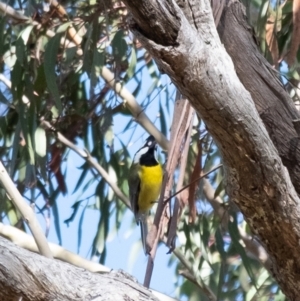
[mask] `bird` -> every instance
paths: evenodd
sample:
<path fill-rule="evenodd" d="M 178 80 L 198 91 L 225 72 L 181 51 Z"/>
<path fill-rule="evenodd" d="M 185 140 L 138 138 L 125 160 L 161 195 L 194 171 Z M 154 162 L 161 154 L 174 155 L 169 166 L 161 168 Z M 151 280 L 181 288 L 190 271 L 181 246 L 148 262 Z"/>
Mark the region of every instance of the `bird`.
<path fill-rule="evenodd" d="M 156 156 L 157 148 L 157 143 L 154 137 L 151 134 L 146 140 L 144 145 L 138 150 L 134 156 L 132 164 L 130 168 L 128 179 L 129 189 L 129 193 L 131 208 L 134 214 L 137 223 L 141 228 L 141 236 L 143 247 L 145 254 L 149 253 L 149 250 L 147 250 L 146 241 L 148 231 L 147 222 L 147 217 L 152 207 L 157 201 L 160 194 L 163 177 L 163 170 L 161 165 L 157 160 Z"/>

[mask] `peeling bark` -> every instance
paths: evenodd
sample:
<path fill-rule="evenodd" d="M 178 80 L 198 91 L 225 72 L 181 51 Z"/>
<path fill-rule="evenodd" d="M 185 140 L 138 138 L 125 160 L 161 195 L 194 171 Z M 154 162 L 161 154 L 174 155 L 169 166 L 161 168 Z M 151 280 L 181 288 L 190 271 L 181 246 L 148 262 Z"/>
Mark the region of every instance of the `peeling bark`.
<path fill-rule="evenodd" d="M 272 264 L 271 270 L 285 294 L 292 300 L 299 300 L 300 274 L 299 244 L 300 238 L 300 225 L 299 218 L 300 214 L 299 199 L 285 167 L 258 113 L 250 94 L 240 82 L 231 59 L 221 43 L 215 27 L 209 1 L 205 0 L 199 1 L 194 24 L 190 24 L 179 7 L 173 2 L 172 12 L 176 11 L 175 15 L 180 18 L 181 26 L 175 41 L 164 46 L 160 42 L 165 34 L 158 28 L 151 28 L 153 38 L 148 40 L 149 34 L 136 30 L 140 27 L 139 20 L 147 20 L 150 16 L 144 12 L 131 10 L 136 1 L 124 0 L 125 4 L 132 13 L 137 26 L 131 25 L 134 33 L 152 55 L 156 61 L 160 69 L 167 73 L 180 91 L 191 103 L 206 124 L 207 128 L 215 140 L 223 157 L 226 182 L 226 190 L 231 199 L 239 206 L 254 233 L 258 236 L 268 252 L 270 256 Z M 161 11 L 156 11 L 155 20 L 167 25 L 164 31 L 173 32 L 172 23 L 168 23 Z M 281 83 L 272 81 L 271 85 L 263 79 L 257 85 L 261 84 L 276 94 Z M 283 106 L 288 106 L 292 103 L 287 101 L 278 96 L 279 100 L 283 102 Z M 139 0 L 140 5 L 152 5 L 147 0 Z M 156 0 L 160 7 L 165 7 L 165 0 Z M 286 109 L 287 118 L 293 118 Z M 191 1 L 193 5 L 198 1 Z"/>

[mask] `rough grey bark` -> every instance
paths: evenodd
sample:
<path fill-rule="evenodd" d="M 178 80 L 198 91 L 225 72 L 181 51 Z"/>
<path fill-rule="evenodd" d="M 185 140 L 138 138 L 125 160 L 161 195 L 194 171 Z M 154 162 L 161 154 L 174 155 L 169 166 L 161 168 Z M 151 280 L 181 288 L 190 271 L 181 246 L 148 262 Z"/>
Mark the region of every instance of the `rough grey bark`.
<path fill-rule="evenodd" d="M 155 1 L 143 0 L 124 0 L 125 4 L 133 14 L 131 25 L 132 30 L 156 60 L 159 68 L 168 74 L 182 94 L 186 96 L 205 122 L 208 129 L 218 145 L 223 157 L 226 180 L 226 189 L 229 196 L 240 208 L 254 233 L 258 236 L 270 255 L 272 266 L 271 270 L 286 295 L 293 300 L 300 300 L 298 292 L 300 285 L 300 262 L 299 255 L 300 227 L 299 218 L 300 214 L 299 199 L 292 184 L 288 173 L 282 162 L 256 109 L 250 94 L 241 83 L 237 76 L 231 59 L 226 52 L 220 41 L 214 24 L 209 1 L 205 0 L 189 0 L 190 7 L 198 7 L 193 17 L 195 23 L 191 26 L 181 10 L 175 3 L 169 0 L 159 0 Z M 164 32 L 174 32 L 173 22 L 168 22 L 167 17 L 158 10 L 154 13 L 156 7 L 170 8 L 171 2 L 173 6 L 169 15 L 176 15 L 180 28 L 177 36 L 166 45 L 159 42 L 163 40 Z M 167 25 L 163 31 L 156 27 L 151 28 L 151 40 L 148 32 L 139 31 L 142 22 L 148 22 L 149 18 L 156 24 L 162 23 Z M 136 5 L 150 7 L 141 11 L 133 9 Z M 151 14 L 146 13 L 151 10 Z"/>
<path fill-rule="evenodd" d="M 278 79 L 278 75 L 262 55 L 259 50 L 254 36 L 252 28 L 248 25 L 242 4 L 239 1 L 231 0 L 225 8 L 218 26 L 218 30 L 221 40 L 232 59 L 239 78 L 245 87 L 250 93 L 258 111 L 277 150 L 284 164 L 288 169 L 293 184 L 299 195 L 300 193 L 300 144 L 299 133 L 295 129 L 293 121 L 299 119 L 299 113 L 295 107 L 293 102 Z"/>
<path fill-rule="evenodd" d="M 58 260 L 49 259 L 21 248 L 15 245 L 4 238 L 0 237 L 0 300 L 11 301 L 21 300 L 24 301 L 49 301 L 53 300 L 58 301 L 66 301 L 70 300 L 87 301 L 91 300 L 96 301 L 110 301 L 147 300 L 159 300 L 151 294 L 151 292 L 136 282 L 135 280 L 120 273 L 111 273 L 99 274 L 89 272 Z"/>

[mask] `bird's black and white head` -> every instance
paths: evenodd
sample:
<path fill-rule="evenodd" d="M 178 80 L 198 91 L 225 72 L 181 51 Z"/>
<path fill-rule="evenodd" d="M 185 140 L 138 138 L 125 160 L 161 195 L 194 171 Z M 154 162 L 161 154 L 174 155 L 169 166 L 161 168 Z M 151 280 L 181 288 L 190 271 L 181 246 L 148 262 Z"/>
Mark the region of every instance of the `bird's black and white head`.
<path fill-rule="evenodd" d="M 157 143 L 154 137 L 151 134 L 146 140 L 144 146 L 137 151 L 134 157 L 134 163 L 138 163 L 142 165 L 150 166 L 154 166 L 158 164 L 156 157 Z"/>

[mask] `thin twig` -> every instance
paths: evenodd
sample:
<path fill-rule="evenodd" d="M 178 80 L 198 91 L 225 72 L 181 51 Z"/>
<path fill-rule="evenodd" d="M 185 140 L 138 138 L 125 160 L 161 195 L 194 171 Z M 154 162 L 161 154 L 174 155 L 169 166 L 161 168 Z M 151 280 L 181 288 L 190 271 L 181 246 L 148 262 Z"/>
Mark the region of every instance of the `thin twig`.
<path fill-rule="evenodd" d="M 21 21 L 25 22 L 29 20 L 31 20 L 30 19 L 21 13 L 17 11 L 10 6 L 2 2 L 0 2 L 0 9 L 4 14 L 17 21 Z"/>
<path fill-rule="evenodd" d="M 85 160 L 93 167 L 94 167 L 112 189 L 117 197 L 129 208 L 130 208 L 130 203 L 128 198 L 124 195 L 115 182 L 111 179 L 109 175 L 101 165 L 94 159 L 92 157 L 87 150 L 81 149 L 78 147 L 59 132 L 55 130 L 55 129 L 48 121 L 41 119 L 41 124 L 44 128 L 52 131 L 56 136 L 58 140 L 66 146 L 71 149 L 75 152 L 81 157 Z"/>
<path fill-rule="evenodd" d="M 224 165 L 222 164 L 220 164 L 216 166 L 209 171 L 205 173 L 188 184 L 179 190 L 177 191 L 171 196 L 164 201 L 166 202 L 170 201 L 173 197 L 177 195 L 194 183 L 202 179 L 218 169 Z"/>

